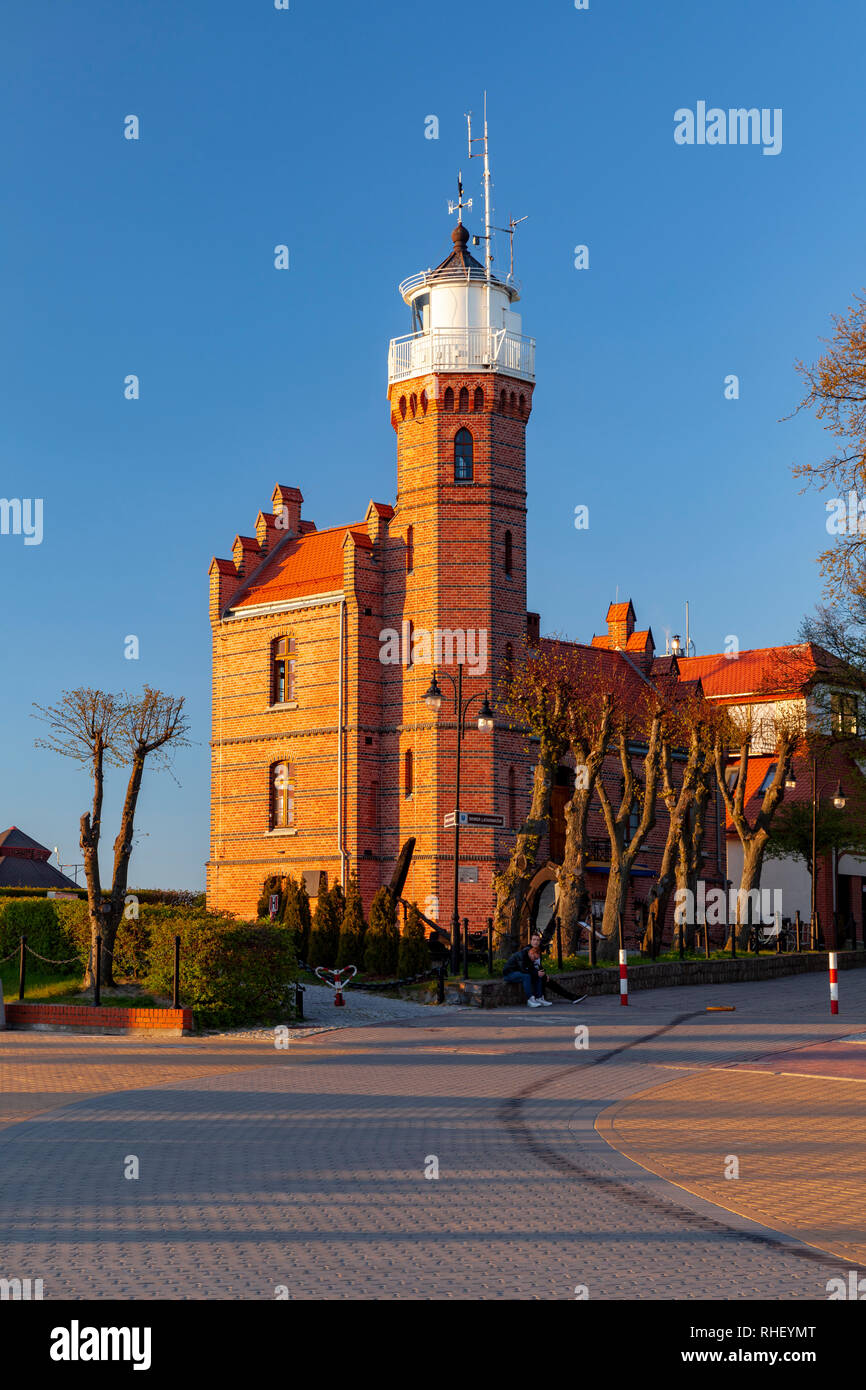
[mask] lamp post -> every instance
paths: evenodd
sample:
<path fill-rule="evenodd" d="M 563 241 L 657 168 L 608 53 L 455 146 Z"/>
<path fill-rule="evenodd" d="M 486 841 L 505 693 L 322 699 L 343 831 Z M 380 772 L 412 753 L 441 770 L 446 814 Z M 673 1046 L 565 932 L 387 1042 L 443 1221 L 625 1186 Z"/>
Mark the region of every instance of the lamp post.
<path fill-rule="evenodd" d="M 488 732 L 494 728 L 494 715 L 488 699 L 488 693 L 472 695 L 463 701 L 463 665 L 459 662 L 457 681 L 445 671 L 441 673 L 451 684 L 454 690 L 454 708 L 457 718 L 456 784 L 455 803 L 453 897 L 451 944 L 451 972 L 456 975 L 459 965 L 460 933 L 459 898 L 460 793 L 461 789 L 461 750 L 466 724 L 466 714 L 474 701 L 481 699 L 482 703 L 477 722 L 479 731 Z M 429 709 L 436 713 L 440 711 L 444 697 L 434 668 L 431 683 L 423 698 Z"/>

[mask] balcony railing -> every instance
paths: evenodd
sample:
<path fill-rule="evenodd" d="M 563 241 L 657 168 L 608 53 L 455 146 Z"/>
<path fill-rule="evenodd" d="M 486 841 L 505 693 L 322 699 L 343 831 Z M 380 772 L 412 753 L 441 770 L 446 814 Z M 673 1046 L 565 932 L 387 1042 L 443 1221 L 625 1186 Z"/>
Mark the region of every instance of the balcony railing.
<path fill-rule="evenodd" d="M 391 382 L 430 372 L 465 372 L 484 371 L 499 372 L 531 381 L 535 379 L 535 340 L 501 330 L 485 328 L 460 328 L 456 329 L 437 329 L 393 339 L 390 344 L 388 371 Z"/>

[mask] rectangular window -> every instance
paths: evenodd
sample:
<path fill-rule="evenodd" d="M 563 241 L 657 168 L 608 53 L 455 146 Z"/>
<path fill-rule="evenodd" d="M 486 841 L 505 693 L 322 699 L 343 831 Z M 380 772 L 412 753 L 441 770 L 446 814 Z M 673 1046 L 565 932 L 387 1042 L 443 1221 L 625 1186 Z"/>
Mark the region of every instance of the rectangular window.
<path fill-rule="evenodd" d="M 295 826 L 295 805 L 296 787 L 294 766 L 286 762 L 271 765 L 271 829 L 287 829 Z"/>
<path fill-rule="evenodd" d="M 847 737 L 857 736 L 858 730 L 857 695 L 852 693 L 832 692 L 831 697 L 831 721 L 833 735 Z"/>
<path fill-rule="evenodd" d="M 296 697 L 296 643 L 294 638 L 284 637 L 275 640 L 272 646 L 272 703 L 279 704 L 295 701 Z"/>

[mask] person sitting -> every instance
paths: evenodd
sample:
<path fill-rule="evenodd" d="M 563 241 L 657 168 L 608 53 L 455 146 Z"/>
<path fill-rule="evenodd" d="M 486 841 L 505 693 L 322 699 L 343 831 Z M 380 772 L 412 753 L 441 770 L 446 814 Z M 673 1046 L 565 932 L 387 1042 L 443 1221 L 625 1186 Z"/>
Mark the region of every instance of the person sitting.
<path fill-rule="evenodd" d="M 541 966 L 541 933 L 533 932 L 528 946 L 521 949 L 511 955 L 505 963 L 503 974 L 503 979 L 509 982 L 521 983 L 524 990 L 527 1006 L 534 1008 L 551 1005 L 543 996 L 543 983 L 547 978 Z"/>

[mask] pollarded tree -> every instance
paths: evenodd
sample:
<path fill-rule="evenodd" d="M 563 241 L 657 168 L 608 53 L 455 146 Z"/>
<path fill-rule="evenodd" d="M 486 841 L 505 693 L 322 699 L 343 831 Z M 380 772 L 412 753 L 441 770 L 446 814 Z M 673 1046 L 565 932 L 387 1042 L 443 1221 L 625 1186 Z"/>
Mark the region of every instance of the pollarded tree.
<path fill-rule="evenodd" d="M 509 955 L 518 946 L 521 913 L 527 892 L 536 867 L 541 840 L 548 825 L 555 771 L 567 749 L 566 717 L 572 690 L 567 660 L 554 645 L 534 649 L 525 644 L 523 652 L 511 665 L 497 686 L 497 708 L 513 727 L 537 742 L 537 755 L 529 809 L 517 833 L 508 864 L 494 879 L 495 898 L 494 935 L 497 956 Z"/>
<path fill-rule="evenodd" d="M 804 711 L 795 701 L 786 706 L 768 707 L 775 712 L 765 717 L 763 705 L 745 707 L 735 717 L 720 710 L 714 740 L 714 759 L 716 778 L 729 818 L 735 829 L 742 846 L 743 864 L 736 916 L 738 946 L 747 946 L 750 926 L 744 905 L 755 900 L 751 895 L 759 892 L 763 862 L 770 836 L 774 816 L 784 797 L 785 783 L 791 775 L 794 755 L 804 732 Z M 746 796 L 751 749 L 755 743 L 768 744 L 776 761 L 774 775 L 751 822 L 746 810 Z M 729 754 L 738 750 L 737 764 L 728 765 Z"/>
<path fill-rule="evenodd" d="M 126 906 L 129 864 L 134 842 L 135 818 L 144 770 L 148 759 L 165 768 L 175 748 L 188 746 L 188 727 L 183 700 L 146 686 L 139 697 L 84 688 L 64 692 L 58 704 L 52 707 L 34 706 L 50 733 L 36 745 L 89 765 L 93 786 L 91 810 L 80 817 L 80 840 L 87 886 L 92 949 L 84 986 L 94 984 L 97 936 L 102 937 L 101 984 L 113 984 L 112 957 L 117 934 Z M 106 766 L 129 767 L 129 774 L 114 851 L 110 890 L 103 893 L 99 861 Z"/>
<path fill-rule="evenodd" d="M 631 870 L 638 854 L 655 824 L 656 805 L 661 753 L 661 733 L 665 712 L 653 692 L 633 698 L 631 706 L 619 722 L 614 741 L 619 757 L 621 774 L 620 795 L 612 799 L 601 775 L 597 781 L 597 791 L 610 843 L 611 857 L 602 928 L 603 940 L 600 950 L 603 957 L 610 958 L 614 952 L 629 885 Z M 643 749 L 643 781 L 635 774 L 634 759 L 638 749 Z"/>
<path fill-rule="evenodd" d="M 393 975 L 397 967 L 399 948 L 399 929 L 397 923 L 395 902 L 387 887 L 378 889 L 372 900 L 368 926 L 365 939 L 364 972 L 377 976 Z"/>
<path fill-rule="evenodd" d="M 340 931 L 339 945 L 336 963 L 339 968 L 354 964 L 360 972 L 364 963 L 364 939 L 367 928 L 364 916 L 362 899 L 356 877 L 352 877 L 349 882 L 346 898 L 346 905 Z"/>
<path fill-rule="evenodd" d="M 410 905 L 405 928 L 400 938 L 399 954 L 397 970 L 400 978 L 405 979 L 426 972 L 430 967 L 430 953 L 423 924 L 417 904 Z"/>

